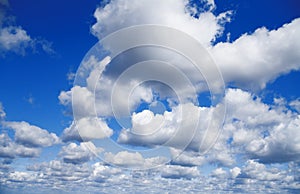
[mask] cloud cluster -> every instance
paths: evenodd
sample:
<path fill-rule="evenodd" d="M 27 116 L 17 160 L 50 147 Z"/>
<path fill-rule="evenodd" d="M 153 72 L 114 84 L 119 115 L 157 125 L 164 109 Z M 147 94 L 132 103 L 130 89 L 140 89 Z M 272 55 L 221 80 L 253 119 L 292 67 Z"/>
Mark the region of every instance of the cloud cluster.
<path fill-rule="evenodd" d="M 144 169 L 156 167 L 162 164 L 167 162 L 167 159 L 162 157 L 160 157 L 144 158 L 141 153 L 135 152 L 136 153 L 126 151 L 122 151 L 115 154 L 115 155 L 109 152 L 104 154 L 104 159 L 106 163 L 118 166 L 119 167 L 129 168 L 138 169 Z"/>
<path fill-rule="evenodd" d="M 45 40 L 41 39 L 32 38 L 28 35 L 27 31 L 22 28 L 21 26 L 15 25 L 12 19 L 7 10 L 9 9 L 9 2 L 5 0 L 6 1 L 0 1 L 0 56 L 4 56 L 8 52 L 13 52 L 18 54 L 25 55 L 26 51 L 26 49 L 30 49 L 34 51 L 35 51 L 36 47 L 41 47 L 42 50 L 48 53 L 52 53 L 54 52 L 52 48 L 51 47 L 51 43 Z"/>
<path fill-rule="evenodd" d="M 22 121 L 23 122 L 4 122 L 4 127 L 12 128 L 15 132 L 14 138 L 16 142 L 16 143 L 21 144 L 28 147 L 48 147 L 53 145 L 59 143 L 59 138 L 54 133 L 50 133 L 46 130 L 30 124 L 26 122 Z"/>
<path fill-rule="evenodd" d="M 96 155 L 97 154 L 102 151 L 102 150 L 98 148 L 98 149 L 94 147 L 91 143 L 87 142 L 84 142 L 79 145 L 78 145 L 74 143 L 70 143 L 66 146 L 63 146 L 59 154 L 60 158 L 61 156 L 62 158 L 65 163 L 80 164 L 87 162 L 88 162 L 93 159 Z"/>
<path fill-rule="evenodd" d="M 65 163 L 57 160 L 53 160 L 48 162 L 33 164 L 27 167 L 27 171 L 12 171 L 1 176 L 0 183 L 6 183 L 5 189 L 9 191 L 13 191 L 26 185 L 26 192 L 36 193 L 41 191 L 50 192 L 79 193 L 85 191 L 91 193 L 97 193 L 102 192 L 106 193 L 121 192 L 125 187 L 127 192 L 147 192 L 145 191 L 158 192 L 164 191 L 173 192 L 259 192 L 268 192 L 272 193 L 280 191 L 285 192 L 297 192 L 300 188 L 300 183 L 296 181 L 297 177 L 291 170 L 297 166 L 297 164 L 290 165 L 286 169 L 281 165 L 270 167 L 253 160 L 248 160 L 242 167 L 224 168 L 215 168 L 210 174 L 206 175 L 202 174 L 196 167 L 185 167 L 173 165 L 167 165 L 159 170 L 141 171 L 129 171 L 109 166 L 104 165 L 98 162 L 91 165 L 85 164 L 76 165 L 71 163 Z M 36 191 L 37 184 L 40 189 Z"/>
<path fill-rule="evenodd" d="M 0 134 L 0 157 L 2 158 L 6 158 L 13 159 L 17 157 L 22 157 L 26 158 L 37 157 L 40 153 L 40 149 L 35 148 L 31 147 L 27 147 L 21 144 L 18 144 L 11 140 L 11 138 L 6 134 Z"/>
<path fill-rule="evenodd" d="M 289 23 L 285 24 L 281 27 L 275 30 L 269 30 L 264 27 L 256 29 L 253 34 L 245 34 L 233 42 L 219 43 L 212 47 L 211 50 L 213 57 L 220 68 L 223 76 L 227 83 L 233 83 L 237 86 L 249 89 L 264 89 L 267 83 L 274 80 L 280 76 L 296 70 L 300 70 L 300 58 L 297 51 L 300 49 L 300 42 L 298 36 L 300 32 L 300 19 L 296 19 Z"/>
<path fill-rule="evenodd" d="M 171 0 L 161 1 L 157 0 L 151 1 L 145 0 L 141 1 L 137 0 L 112 0 L 110 3 L 103 7 L 96 9 L 94 15 L 98 22 L 92 26 L 92 31 L 97 37 L 101 38 L 120 29 L 136 25 L 153 24 L 163 25 L 178 29 L 191 35 L 205 45 L 210 45 L 222 31 L 224 27 L 220 24 L 225 21 L 230 21 L 231 12 L 229 11 L 216 16 L 212 12 L 208 10 L 200 14 L 196 9 L 196 5 L 191 4 L 187 1 L 179 0 Z M 208 7 L 212 7 L 214 1 L 204 1 Z M 199 18 L 194 17 L 194 15 L 199 14 Z"/>
<path fill-rule="evenodd" d="M 60 140 L 55 133 L 50 133 L 46 130 L 30 124 L 24 121 L 20 122 L 11 122 L 5 120 L 5 113 L 1 103 L 0 104 L 0 112 L 2 117 L 0 119 L 0 157 L 4 159 L 14 159 L 19 157 L 26 158 L 38 157 L 41 152 L 41 148 L 52 146 L 56 144 L 60 143 Z M 7 135 L 9 134 L 6 129 L 13 129 L 13 135 Z"/>

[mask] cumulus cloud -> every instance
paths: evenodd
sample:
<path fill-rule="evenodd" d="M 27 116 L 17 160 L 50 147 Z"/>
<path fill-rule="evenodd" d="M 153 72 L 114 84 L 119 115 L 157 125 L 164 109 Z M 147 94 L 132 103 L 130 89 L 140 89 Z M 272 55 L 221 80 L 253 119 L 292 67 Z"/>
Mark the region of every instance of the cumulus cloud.
<path fill-rule="evenodd" d="M 288 104 L 299 113 L 300 113 L 300 99 L 296 99 L 298 100 L 293 100 L 293 101 Z"/>
<path fill-rule="evenodd" d="M 165 111 L 163 115 L 159 114 L 154 115 L 151 111 L 145 110 L 137 114 L 134 114 L 132 118 L 132 129 L 126 129 L 122 130 L 119 136 L 118 142 L 136 145 L 142 145 L 151 147 L 157 145 L 165 145 L 179 148 L 183 149 L 188 146 L 194 135 L 198 126 L 198 119 L 200 114 L 201 108 L 197 107 L 190 103 L 191 104 L 187 104 L 181 105 L 173 109 L 171 112 Z M 193 149 L 199 149 L 200 145 L 199 147 Z"/>
<path fill-rule="evenodd" d="M 14 137 L 16 142 L 25 146 L 30 147 L 46 147 L 51 146 L 60 142 L 59 138 L 54 133 L 50 133 L 46 130 L 30 124 L 26 122 L 22 121 L 23 122 L 4 122 L 4 126 L 12 129 L 16 132 L 15 133 Z"/>
<path fill-rule="evenodd" d="M 31 39 L 30 37 L 25 30 L 24 30 L 20 27 L 10 26 L 8 27 L 2 28 L 0 31 L 0 49 L 3 51 L 15 51 L 13 52 L 24 54 L 25 50 L 25 48 L 29 46 L 31 41 Z"/>
<path fill-rule="evenodd" d="M 51 47 L 52 43 L 42 39 L 32 38 L 28 34 L 26 30 L 25 30 L 20 26 L 16 25 L 11 21 L 11 17 L 8 12 L 9 5 L 8 1 L 1 1 L 0 4 L 0 55 L 4 55 L 8 52 L 12 52 L 23 55 L 26 53 L 26 49 L 30 49 L 34 52 L 38 46 L 39 47 L 44 51 L 48 53 L 54 53 L 53 49 Z"/>
<path fill-rule="evenodd" d="M 244 168 L 243 169 L 242 173 L 244 173 L 244 176 L 254 179 L 258 180 L 269 181 L 278 181 L 283 180 L 289 181 L 293 180 L 293 177 L 291 176 L 287 176 L 285 171 L 280 171 L 277 169 L 273 168 L 268 168 L 263 164 L 257 162 L 253 160 L 248 160 L 246 163 Z M 240 175 L 243 176 L 243 174 Z"/>
<path fill-rule="evenodd" d="M 92 27 L 92 31 L 96 36 L 100 38 L 105 36 L 120 29 L 136 25 L 153 24 L 163 25 L 175 28 L 184 31 L 197 39 L 206 46 L 212 41 L 222 32 L 223 28 L 220 24 L 225 18 L 229 18 L 230 12 L 226 12 L 226 14 L 220 14 L 219 16 L 215 16 L 212 12 L 208 10 L 200 14 L 198 12 L 195 4 L 189 4 L 188 1 L 176 0 L 175 1 L 171 0 L 161 1 L 157 0 L 153 1 L 145 0 L 142 1 L 138 0 L 131 1 L 127 0 L 114 0 L 103 7 L 98 8 L 95 12 L 94 15 L 97 21 Z M 213 1 L 202 1 L 211 8 L 214 4 Z M 199 18 L 193 17 L 193 15 L 199 14 Z"/>
<path fill-rule="evenodd" d="M 166 98 L 175 95 L 163 87 L 150 83 L 142 85 L 138 85 L 143 73 L 129 74 L 129 79 L 121 79 L 116 91 L 113 91 L 115 82 L 130 65 L 139 62 L 136 58 L 147 60 L 152 57 L 161 61 L 171 55 L 175 65 L 192 78 L 193 83 L 199 82 L 199 74 L 192 69 L 184 60 L 163 50 L 146 49 L 138 51 L 132 50 L 128 54 L 115 59 L 108 58 L 100 59 L 93 55 L 83 61 L 75 79 L 76 85 L 68 91 L 61 92 L 59 99 L 62 104 L 70 107 L 72 102 L 75 121 L 72 125 L 64 130 L 62 137 L 64 141 L 77 140 L 82 142 L 81 135 L 85 134 L 87 140 L 93 139 L 99 129 L 107 132 L 107 137 L 102 132 L 95 136 L 99 138 L 110 137 L 114 131 L 107 126 L 105 118 L 113 115 L 111 104 L 113 101 L 122 114 L 130 112 L 132 126 L 123 128 L 118 137 L 118 143 L 151 147 L 165 145 L 171 147 L 170 152 L 174 157 L 170 164 L 161 168 L 159 182 L 170 178 L 185 184 L 182 179 L 195 179 L 203 181 L 197 167 L 206 164 L 215 164 L 219 167 L 210 173 L 210 178 L 206 179 L 205 191 L 213 191 L 213 186 L 218 184 L 218 189 L 243 191 L 249 186 L 253 187 L 253 191 L 262 190 L 271 192 L 283 187 L 298 188 L 297 184 L 291 186 L 293 177 L 286 170 L 268 168 L 269 163 L 284 163 L 299 160 L 299 130 L 298 100 L 290 102 L 288 108 L 284 100 L 270 105 L 262 102 L 260 98 L 252 94 L 251 91 L 263 89 L 266 84 L 280 76 L 299 69 L 300 59 L 297 53 L 300 46 L 297 36 L 299 29 L 299 18 L 274 30 L 260 28 L 251 34 L 245 34 L 233 42 L 215 43 L 216 37 L 222 34 L 224 24 L 230 21 L 230 12 L 221 13 L 217 16 L 211 12 L 215 7 L 214 1 L 203 1 L 207 8 L 201 11 L 192 2 L 176 0 L 171 2 L 165 1 L 112 0 L 102 7 L 97 8 L 94 14 L 97 21 L 93 26 L 91 30 L 100 40 L 107 35 L 120 29 L 134 25 L 151 24 L 165 25 L 184 31 L 201 42 L 210 52 L 220 69 L 226 84 L 237 86 L 242 89 L 227 89 L 224 100 L 210 107 L 200 107 L 190 102 L 194 102 L 185 84 L 177 83 L 178 88 L 190 98 L 189 102 L 173 103 L 168 104 L 171 110 L 158 114 L 149 110 L 135 111 L 136 106 L 142 102 L 148 104 L 153 102 L 157 91 Z M 98 163 L 93 166 L 94 171 L 88 180 L 100 183 L 113 182 L 117 180 L 133 182 L 127 175 L 107 164 L 113 164 L 127 168 L 154 166 L 155 162 L 161 163 L 161 158 L 149 159 L 136 152 L 121 151 L 116 153 L 104 152 L 105 165 Z M 81 146 L 72 143 L 63 148 L 62 154 L 70 158 L 69 164 L 81 164 L 91 159 L 85 154 Z M 201 150 L 207 150 L 216 136 L 215 132 L 204 133 L 210 125 L 222 120 L 222 112 L 226 107 L 227 112 L 223 130 L 217 142 L 206 155 L 201 155 Z M 237 167 L 237 160 L 247 160 L 246 165 Z M 261 181 L 266 185 L 255 186 L 250 183 Z M 184 146 L 188 142 L 187 149 L 182 155 L 178 156 Z M 262 172 L 260 177 L 257 173 L 256 168 Z M 135 56 L 125 61 L 126 56 Z M 197 92 L 207 89 L 202 86 Z M 82 127 L 80 136 L 77 129 Z M 183 133 L 177 131 L 179 125 Z M 192 124 L 199 119 L 198 125 Z M 116 179 L 115 175 L 119 175 L 121 179 Z M 155 179 L 148 180 L 152 183 Z M 244 89 L 250 89 L 247 93 Z M 292 106 L 293 111 L 289 110 Z M 283 182 L 279 183 L 280 178 Z"/>
<path fill-rule="evenodd" d="M 260 98 L 256 97 L 250 93 L 239 89 L 228 89 L 226 93 L 225 99 L 227 103 L 227 114 L 223 132 L 220 136 L 219 140 L 213 148 L 222 153 L 229 153 L 230 155 L 229 148 L 233 149 L 232 153 L 248 154 L 249 157 L 255 158 L 267 163 L 282 162 L 286 162 L 295 160 L 299 160 L 299 134 L 298 136 L 299 128 L 299 115 L 290 111 L 281 110 L 281 108 L 277 109 L 276 106 L 266 104 L 262 102 Z"/>
<path fill-rule="evenodd" d="M 264 27 L 256 29 L 253 34 L 245 34 L 231 43 L 229 42 L 222 42 L 217 44 L 210 49 L 213 57 L 220 68 L 226 83 L 233 83 L 237 86 L 250 89 L 261 89 L 265 88 L 266 84 L 280 76 L 288 73 L 294 70 L 299 70 L 300 66 L 300 58 L 297 51 L 300 49 L 300 42 L 298 36 L 300 29 L 300 19 L 296 19 L 275 30 L 269 30 Z"/>
<path fill-rule="evenodd" d="M 66 142 L 69 141 L 75 140 L 80 141 L 88 141 L 97 139 L 101 139 L 110 137 L 113 133 L 112 129 L 108 127 L 107 123 L 103 120 L 99 118 L 93 117 L 85 117 L 73 122 L 70 126 L 65 129 L 62 134 L 62 140 Z"/>
<path fill-rule="evenodd" d="M 122 151 L 115 154 L 108 152 L 104 154 L 104 160 L 109 164 L 110 164 L 126 168 L 141 169 L 148 168 L 152 168 L 160 165 L 166 162 L 167 161 L 166 158 L 159 157 L 145 158 L 138 152 L 134 152 Z"/>
<path fill-rule="evenodd" d="M 27 147 L 16 143 L 12 141 L 12 139 L 6 134 L 0 134 L 0 157 L 3 158 L 8 158 L 13 159 L 17 157 L 29 158 L 36 157 L 39 155 L 41 150 L 37 148 Z"/>
<path fill-rule="evenodd" d="M 172 148 L 170 148 L 170 151 L 173 156 L 172 158 L 174 158 L 171 162 L 171 164 L 175 165 L 186 166 L 201 166 L 207 163 L 207 158 L 203 155 L 199 154 L 201 153 L 190 151 L 184 151 Z"/>
<path fill-rule="evenodd" d="M 81 145 L 74 144 L 76 143 L 71 143 L 66 146 L 63 146 L 59 154 L 60 157 L 62 157 L 63 161 L 67 163 L 77 164 L 81 164 L 87 162 L 91 160 L 98 154 L 102 151 L 101 149 L 97 148 L 90 142 L 83 142 L 79 144 Z"/>
<path fill-rule="evenodd" d="M 168 165 L 164 167 L 161 172 L 161 176 L 164 178 L 180 179 L 183 178 L 190 179 L 198 177 L 200 174 L 200 173 L 197 168 L 198 167 L 186 167 L 175 165 Z"/>

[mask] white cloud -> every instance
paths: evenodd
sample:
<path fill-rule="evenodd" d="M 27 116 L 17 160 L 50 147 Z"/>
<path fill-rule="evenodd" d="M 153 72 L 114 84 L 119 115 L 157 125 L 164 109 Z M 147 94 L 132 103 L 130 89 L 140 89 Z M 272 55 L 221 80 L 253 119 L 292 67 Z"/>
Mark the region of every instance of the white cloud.
<path fill-rule="evenodd" d="M 188 145 L 194 136 L 196 130 L 201 110 L 202 109 L 190 103 L 188 104 L 180 105 L 177 107 L 173 108 L 172 112 L 165 111 L 163 115 L 158 114 L 154 115 L 151 111 L 145 110 L 140 113 L 133 115 L 132 120 L 132 129 L 126 129 L 122 130 L 119 136 L 118 141 L 120 143 L 134 144 L 147 146 L 164 145 L 172 146 L 177 147 L 182 149 L 188 146 Z M 144 124 L 140 120 L 149 120 L 148 123 Z"/>
<path fill-rule="evenodd" d="M 28 35 L 26 31 L 21 28 L 21 27 L 10 26 L 8 27 L 7 27 L 0 29 L 0 50 L 9 51 L 15 51 L 13 52 L 24 54 L 25 50 L 26 47 L 30 46 L 31 40 L 30 36 Z"/>
<path fill-rule="evenodd" d="M 81 164 L 87 162 L 91 160 L 97 155 L 94 154 L 99 154 L 99 151 L 103 151 L 95 148 L 91 150 L 91 147 L 95 147 L 89 142 L 83 142 L 79 144 L 81 145 L 74 144 L 76 143 L 71 143 L 66 146 L 63 146 L 59 154 L 59 156 L 61 156 L 64 162 L 69 163 L 77 164 Z M 93 152 L 95 151 L 96 153 Z"/>
<path fill-rule="evenodd" d="M 198 171 L 197 167 L 186 167 L 175 165 L 168 165 L 164 167 L 163 167 L 161 172 L 161 176 L 164 178 L 181 179 L 181 178 L 190 179 L 198 177 L 200 174 L 199 169 Z"/>
<path fill-rule="evenodd" d="M 0 103 L 0 121 L 4 119 L 6 116 L 6 112 L 5 114 L 4 108 L 1 102 Z"/>
<path fill-rule="evenodd" d="M 109 128 L 107 124 L 103 119 L 90 117 L 83 117 L 85 118 L 81 118 L 78 120 L 73 122 L 69 127 L 64 130 L 62 136 L 62 140 L 66 142 L 67 141 L 75 140 L 80 141 L 88 141 L 97 139 L 101 139 L 110 137 L 113 133 L 113 129 Z"/>
<path fill-rule="evenodd" d="M 121 167 L 127 168 L 138 169 L 143 169 L 152 168 L 160 165 L 166 162 L 167 160 L 164 158 L 159 157 L 145 158 L 138 152 L 134 152 L 122 151 L 115 154 L 108 152 L 104 154 L 104 159 L 106 163 L 114 165 Z"/>
<path fill-rule="evenodd" d="M 230 169 L 231 177 L 234 178 L 236 178 L 239 174 L 240 176 L 241 171 L 242 170 L 238 167 L 233 167 L 235 168 Z"/>
<path fill-rule="evenodd" d="M 211 176 L 221 178 L 226 178 L 228 174 L 227 175 L 227 171 L 226 171 L 221 168 L 216 168 L 218 169 L 213 170 L 211 174 Z"/>
<path fill-rule="evenodd" d="M 93 171 L 91 175 L 90 179 L 96 182 L 105 182 L 103 181 L 115 175 L 119 175 L 118 176 L 122 175 L 122 170 L 119 168 L 113 168 L 108 166 L 104 166 L 104 165 L 98 162 L 98 163 L 93 164 Z"/>
<path fill-rule="evenodd" d="M 289 23 L 288 23 L 276 30 L 268 30 L 264 27 L 256 29 L 256 31 L 252 34 L 245 34 L 231 43 L 228 42 L 224 43 L 219 43 L 211 48 L 211 54 L 220 68 L 226 83 L 233 83 L 238 86 L 250 89 L 263 89 L 268 82 L 272 81 L 281 75 L 286 74 L 294 70 L 300 70 L 300 58 L 297 51 L 300 50 L 300 42 L 298 35 L 300 32 L 300 19 L 296 19 Z"/>
<path fill-rule="evenodd" d="M 296 99 L 298 100 L 293 100 L 293 101 L 288 104 L 293 108 L 299 113 L 300 113 L 300 99 Z"/>
<path fill-rule="evenodd" d="M 232 148 L 233 153 L 247 154 L 251 157 L 259 159 L 263 162 L 269 163 L 280 162 L 286 162 L 300 159 L 299 132 L 300 120 L 299 115 L 290 111 L 280 108 L 277 109 L 276 106 L 264 104 L 261 100 L 248 92 L 243 91 L 239 89 L 228 89 L 226 93 L 227 111 L 227 115 L 223 133 L 222 133 L 215 147 L 224 148 L 223 153 L 228 151 L 229 148 Z M 229 146 L 227 142 L 231 137 L 232 141 Z"/>
<path fill-rule="evenodd" d="M 44 147 L 51 146 L 60 142 L 59 138 L 54 133 L 50 133 L 46 130 L 40 128 L 36 126 L 31 125 L 28 123 L 23 121 L 21 122 L 4 122 L 4 126 L 13 129 L 15 132 L 14 138 L 17 143 L 23 145 L 27 147 Z"/>
<path fill-rule="evenodd" d="M 21 157 L 28 158 L 37 157 L 40 153 L 41 150 L 37 148 L 26 147 L 22 145 L 16 143 L 12 141 L 10 137 L 6 134 L 0 134 L 0 157 L 3 158 L 10 158 L 12 159 L 17 157 Z"/>
<path fill-rule="evenodd" d="M 183 166 L 201 166 L 208 162 L 206 156 L 202 155 L 197 152 L 190 151 L 186 151 L 182 152 L 182 150 L 178 150 L 173 148 L 170 148 L 170 151 L 173 157 L 171 158 L 175 158 L 170 162 L 173 164 Z"/>
<path fill-rule="evenodd" d="M 293 180 L 293 177 L 291 176 L 287 176 L 285 171 L 282 171 L 275 168 L 268 168 L 263 164 L 257 162 L 253 160 L 248 160 L 245 165 L 246 166 L 242 169 L 242 173 L 244 173 L 248 176 L 253 179 L 265 181 L 289 181 Z"/>
<path fill-rule="evenodd" d="M 211 12 L 209 11 L 201 13 L 198 19 L 190 15 L 195 14 L 195 9 L 188 4 L 188 1 L 178 0 L 168 0 L 162 1 L 156 0 L 152 1 L 146 0 L 113 0 L 104 7 L 103 8 L 99 8 L 95 11 L 94 15 L 98 22 L 92 26 L 92 32 L 100 38 L 122 28 L 135 25 L 152 24 L 165 25 L 184 31 L 197 39 L 205 45 L 211 44 L 210 42 L 215 40 L 216 36 L 224 29 L 219 23 L 224 19 L 220 17 L 216 16 Z M 209 1 L 207 5 L 214 5 L 213 1 Z"/>
<path fill-rule="evenodd" d="M 31 38 L 28 34 L 26 30 L 25 30 L 20 26 L 15 25 L 12 18 L 15 17 L 8 14 L 9 6 L 9 5 L 8 1 L 4 0 L 0 2 L 0 56 L 4 56 L 8 52 L 13 52 L 17 54 L 25 55 L 27 49 L 31 49 L 34 53 L 37 49 L 37 48 L 42 50 L 46 52 L 47 53 L 51 54 L 55 53 L 51 47 L 52 45 L 53 44 L 43 39 L 33 38 Z"/>

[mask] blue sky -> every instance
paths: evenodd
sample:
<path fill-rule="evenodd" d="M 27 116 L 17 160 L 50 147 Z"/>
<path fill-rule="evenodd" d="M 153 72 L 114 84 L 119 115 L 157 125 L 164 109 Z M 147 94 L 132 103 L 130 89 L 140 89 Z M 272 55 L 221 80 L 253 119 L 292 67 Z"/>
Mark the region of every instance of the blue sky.
<path fill-rule="evenodd" d="M 296 193 L 300 191 L 300 146 L 300 92 L 298 84 L 300 80 L 300 43 L 298 38 L 300 31 L 300 3 L 296 0 L 276 1 L 240 0 L 213 0 L 173 1 L 146 0 L 76 1 L 0 0 L 0 189 L 1 193 L 54 193 L 87 192 L 96 193 L 119 192 L 124 189 L 135 192 L 151 191 L 155 193 L 180 191 L 185 192 L 249 192 L 265 193 L 278 191 Z M 206 85 L 202 87 L 203 77 L 192 68 L 192 64 L 182 55 L 164 48 L 147 47 L 130 49 L 114 58 L 104 47 L 113 44 L 104 38 L 117 31 L 122 35 L 122 28 L 150 24 L 167 26 L 189 35 L 205 49 L 201 56 L 211 58 L 210 65 L 217 68 L 222 76 L 223 98 L 211 104 L 207 94 L 220 92 L 218 86 L 209 90 Z M 134 63 L 146 61 L 150 59 L 170 62 L 176 71 L 153 64 L 149 71 L 165 80 L 174 83 L 175 89 L 156 82 L 141 82 L 146 75 L 135 69 Z M 202 133 L 208 122 L 221 122 L 225 119 L 218 139 L 208 152 L 203 153 L 211 143 L 205 141 Z M 193 136 L 181 137 L 172 136 L 175 129 L 188 130 L 181 135 L 192 134 L 193 122 L 200 122 Z M 200 103 L 195 103 L 189 87 L 183 83 L 186 78 L 190 79 Z M 115 41 L 134 40 L 138 36 L 130 35 Z M 111 107 L 109 95 L 112 91 L 117 98 L 113 98 L 114 112 Z M 134 74 L 119 72 L 132 65 Z M 175 98 L 174 91 L 183 97 L 183 101 Z M 112 84 L 123 78 L 118 87 Z M 216 75 L 203 75 L 209 80 Z M 139 136 L 134 133 L 151 134 L 148 136 Z M 96 55 L 97 48 L 104 49 Z M 129 115 L 124 114 L 129 106 Z M 188 143 L 183 148 L 181 142 Z M 180 116 L 180 110 L 186 111 Z M 81 70 L 86 75 L 80 76 Z M 151 37 L 150 33 L 144 36 Z"/>

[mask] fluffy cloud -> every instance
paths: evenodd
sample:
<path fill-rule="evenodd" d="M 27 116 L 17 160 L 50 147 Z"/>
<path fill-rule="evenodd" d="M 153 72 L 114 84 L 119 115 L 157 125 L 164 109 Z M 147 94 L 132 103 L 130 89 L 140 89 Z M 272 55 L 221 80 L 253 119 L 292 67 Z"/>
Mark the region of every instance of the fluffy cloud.
<path fill-rule="evenodd" d="M 22 28 L 21 26 L 13 25 L 11 19 L 13 16 L 8 15 L 9 5 L 8 1 L 5 0 L 0 2 L 0 56 L 3 55 L 8 52 L 12 52 L 23 55 L 26 53 L 26 49 L 30 49 L 34 51 L 38 47 L 39 47 L 44 51 L 47 53 L 54 53 L 53 49 L 51 47 L 51 43 L 45 40 L 41 39 L 32 38 L 28 35 L 27 31 Z"/>
<path fill-rule="evenodd" d="M 197 107 L 190 103 L 190 104 L 181 105 L 173 109 L 172 112 L 165 111 L 163 115 L 158 114 L 154 115 L 151 111 L 145 110 L 140 113 L 133 115 L 132 120 L 132 129 L 126 129 L 122 130 L 118 140 L 119 143 L 124 143 L 136 145 L 152 146 L 159 145 L 166 145 L 180 148 L 182 149 L 188 146 L 188 145 L 194 136 L 196 130 L 201 108 Z"/>
<path fill-rule="evenodd" d="M 99 8 L 95 11 L 94 15 L 98 22 L 92 26 L 92 32 L 100 38 L 120 29 L 126 27 L 137 25 L 152 24 L 165 25 L 184 31 L 197 39 L 205 45 L 211 44 L 210 42 L 215 40 L 216 36 L 222 32 L 223 28 L 220 24 L 223 20 L 228 20 L 230 12 L 225 13 L 215 16 L 211 11 L 206 11 L 200 14 L 197 10 L 197 6 L 182 0 L 168 0 L 162 1 L 156 0 L 152 1 L 144 0 L 114 0 L 103 7 Z M 214 5 L 213 1 L 202 1 L 210 7 Z M 194 17 L 191 15 L 195 15 L 199 13 L 199 18 Z"/>
<path fill-rule="evenodd" d="M 87 162 L 91 160 L 102 150 L 98 148 L 95 148 L 92 143 L 88 142 L 83 142 L 79 144 L 81 145 L 74 144 L 76 143 L 71 143 L 66 146 L 63 146 L 59 154 L 59 156 L 61 156 L 64 162 L 68 163 L 77 164 L 81 164 Z"/>
<path fill-rule="evenodd" d="M 226 95 L 225 99 L 227 103 L 227 110 L 226 121 L 224 125 L 224 130 L 214 148 L 220 152 L 225 153 L 230 149 L 232 149 L 231 153 L 249 154 L 249 156 L 260 160 L 267 163 L 278 162 L 286 162 L 300 159 L 299 140 L 299 115 L 290 111 L 283 110 L 279 107 L 265 104 L 258 98 L 248 92 L 243 91 L 239 89 L 228 89 Z"/>
<path fill-rule="evenodd" d="M 300 113 L 300 99 L 296 99 L 298 100 L 295 100 L 289 103 L 289 105 L 299 113 Z"/>
<path fill-rule="evenodd" d="M 293 177 L 291 176 L 287 176 L 285 171 L 281 171 L 275 168 L 268 169 L 265 165 L 257 162 L 253 160 L 248 160 L 245 165 L 242 172 L 245 175 L 241 174 L 241 176 L 243 176 L 248 177 L 253 179 L 265 181 L 289 181 L 293 180 Z"/>
<path fill-rule="evenodd" d="M 292 164 L 287 167 L 280 165 L 269 167 L 252 160 L 247 161 L 245 165 L 240 168 L 236 167 L 229 169 L 217 168 L 212 171 L 209 176 L 205 176 L 201 175 L 196 167 L 185 167 L 174 165 L 167 165 L 155 170 L 141 171 L 127 171 L 105 165 L 99 162 L 92 164 L 75 165 L 71 163 L 66 163 L 56 160 L 45 163 L 33 164 L 27 167 L 27 171 L 22 171 L 18 170 L 5 172 L 1 174 L 0 184 L 6 183 L 2 188 L 23 188 L 26 184 L 26 191 L 32 193 L 36 193 L 37 188 L 47 192 L 52 191 L 55 186 L 55 192 L 80 193 L 84 190 L 90 193 L 109 192 L 107 193 L 123 192 L 125 187 L 127 192 L 144 192 L 149 191 L 157 193 L 163 191 L 184 193 L 190 192 L 231 192 L 265 192 L 292 191 L 296 192 L 300 190 L 299 183 L 295 182 L 297 175 L 293 173 L 292 169 L 297 168 L 297 164 Z"/>
<path fill-rule="evenodd" d="M 21 122 L 4 122 L 4 126 L 13 129 L 15 132 L 14 138 L 17 143 L 29 147 L 44 147 L 51 146 L 60 142 L 59 138 L 53 133 L 49 133 L 47 130 L 39 128 L 39 127 L 31 125 L 28 123 L 23 121 Z"/>
<path fill-rule="evenodd" d="M 28 158 L 37 157 L 40 153 L 40 149 L 36 148 L 26 147 L 22 145 L 18 144 L 17 144 L 11 140 L 11 138 L 6 134 L 0 134 L 0 157 L 3 158 L 8 158 L 13 159 L 17 157 L 21 157 Z"/>
<path fill-rule="evenodd" d="M 202 155 L 197 152 L 190 151 L 186 151 L 182 152 L 182 150 L 174 149 L 175 148 L 170 148 L 170 151 L 173 157 L 171 158 L 175 158 L 171 161 L 171 164 L 183 166 L 200 166 L 204 165 L 207 161 L 207 158 L 203 155 Z"/>
<path fill-rule="evenodd" d="M 276 30 L 268 30 L 263 27 L 258 29 L 252 34 L 245 34 L 233 42 L 219 43 L 211 48 L 211 52 L 216 62 L 220 68 L 226 83 L 233 83 L 238 86 L 250 89 L 261 89 L 265 87 L 266 83 L 273 80 L 281 75 L 286 74 L 293 70 L 299 70 L 300 66 L 300 58 L 297 51 L 300 49 L 300 42 L 298 35 L 300 32 L 300 19 L 296 19 L 289 23 L 284 25 Z"/>
<path fill-rule="evenodd" d="M 174 165 L 168 165 L 162 169 L 161 174 L 162 177 L 165 178 L 179 179 L 183 178 L 190 179 L 198 177 L 200 174 L 197 168 L 198 167 L 186 167 Z"/>
<path fill-rule="evenodd" d="M 25 48 L 29 46 L 31 42 L 31 38 L 30 37 L 25 30 L 24 30 L 20 27 L 11 26 L 4 28 L 0 29 L 0 49 L 6 51 L 15 51 L 13 52 L 24 54 L 25 50 Z"/>
<path fill-rule="evenodd" d="M 3 107 L 1 101 L 0 104 L 0 121 L 4 119 L 6 115 L 6 114 Z"/>
<path fill-rule="evenodd" d="M 62 140 L 66 142 L 69 141 L 75 140 L 80 141 L 88 141 L 97 139 L 101 139 L 109 137 L 113 134 L 113 130 L 112 129 L 108 127 L 107 123 L 103 120 L 99 118 L 95 118 L 85 117 L 73 122 L 70 126 L 64 130 L 62 136 Z"/>
<path fill-rule="evenodd" d="M 140 153 L 136 152 L 135 153 L 126 151 L 122 151 L 115 154 L 113 154 L 109 152 L 104 154 L 104 160 L 109 164 L 115 165 L 121 167 L 128 168 L 139 169 L 152 168 L 160 165 L 166 162 L 167 160 L 164 158 L 159 157 L 149 158 L 144 158 Z"/>

